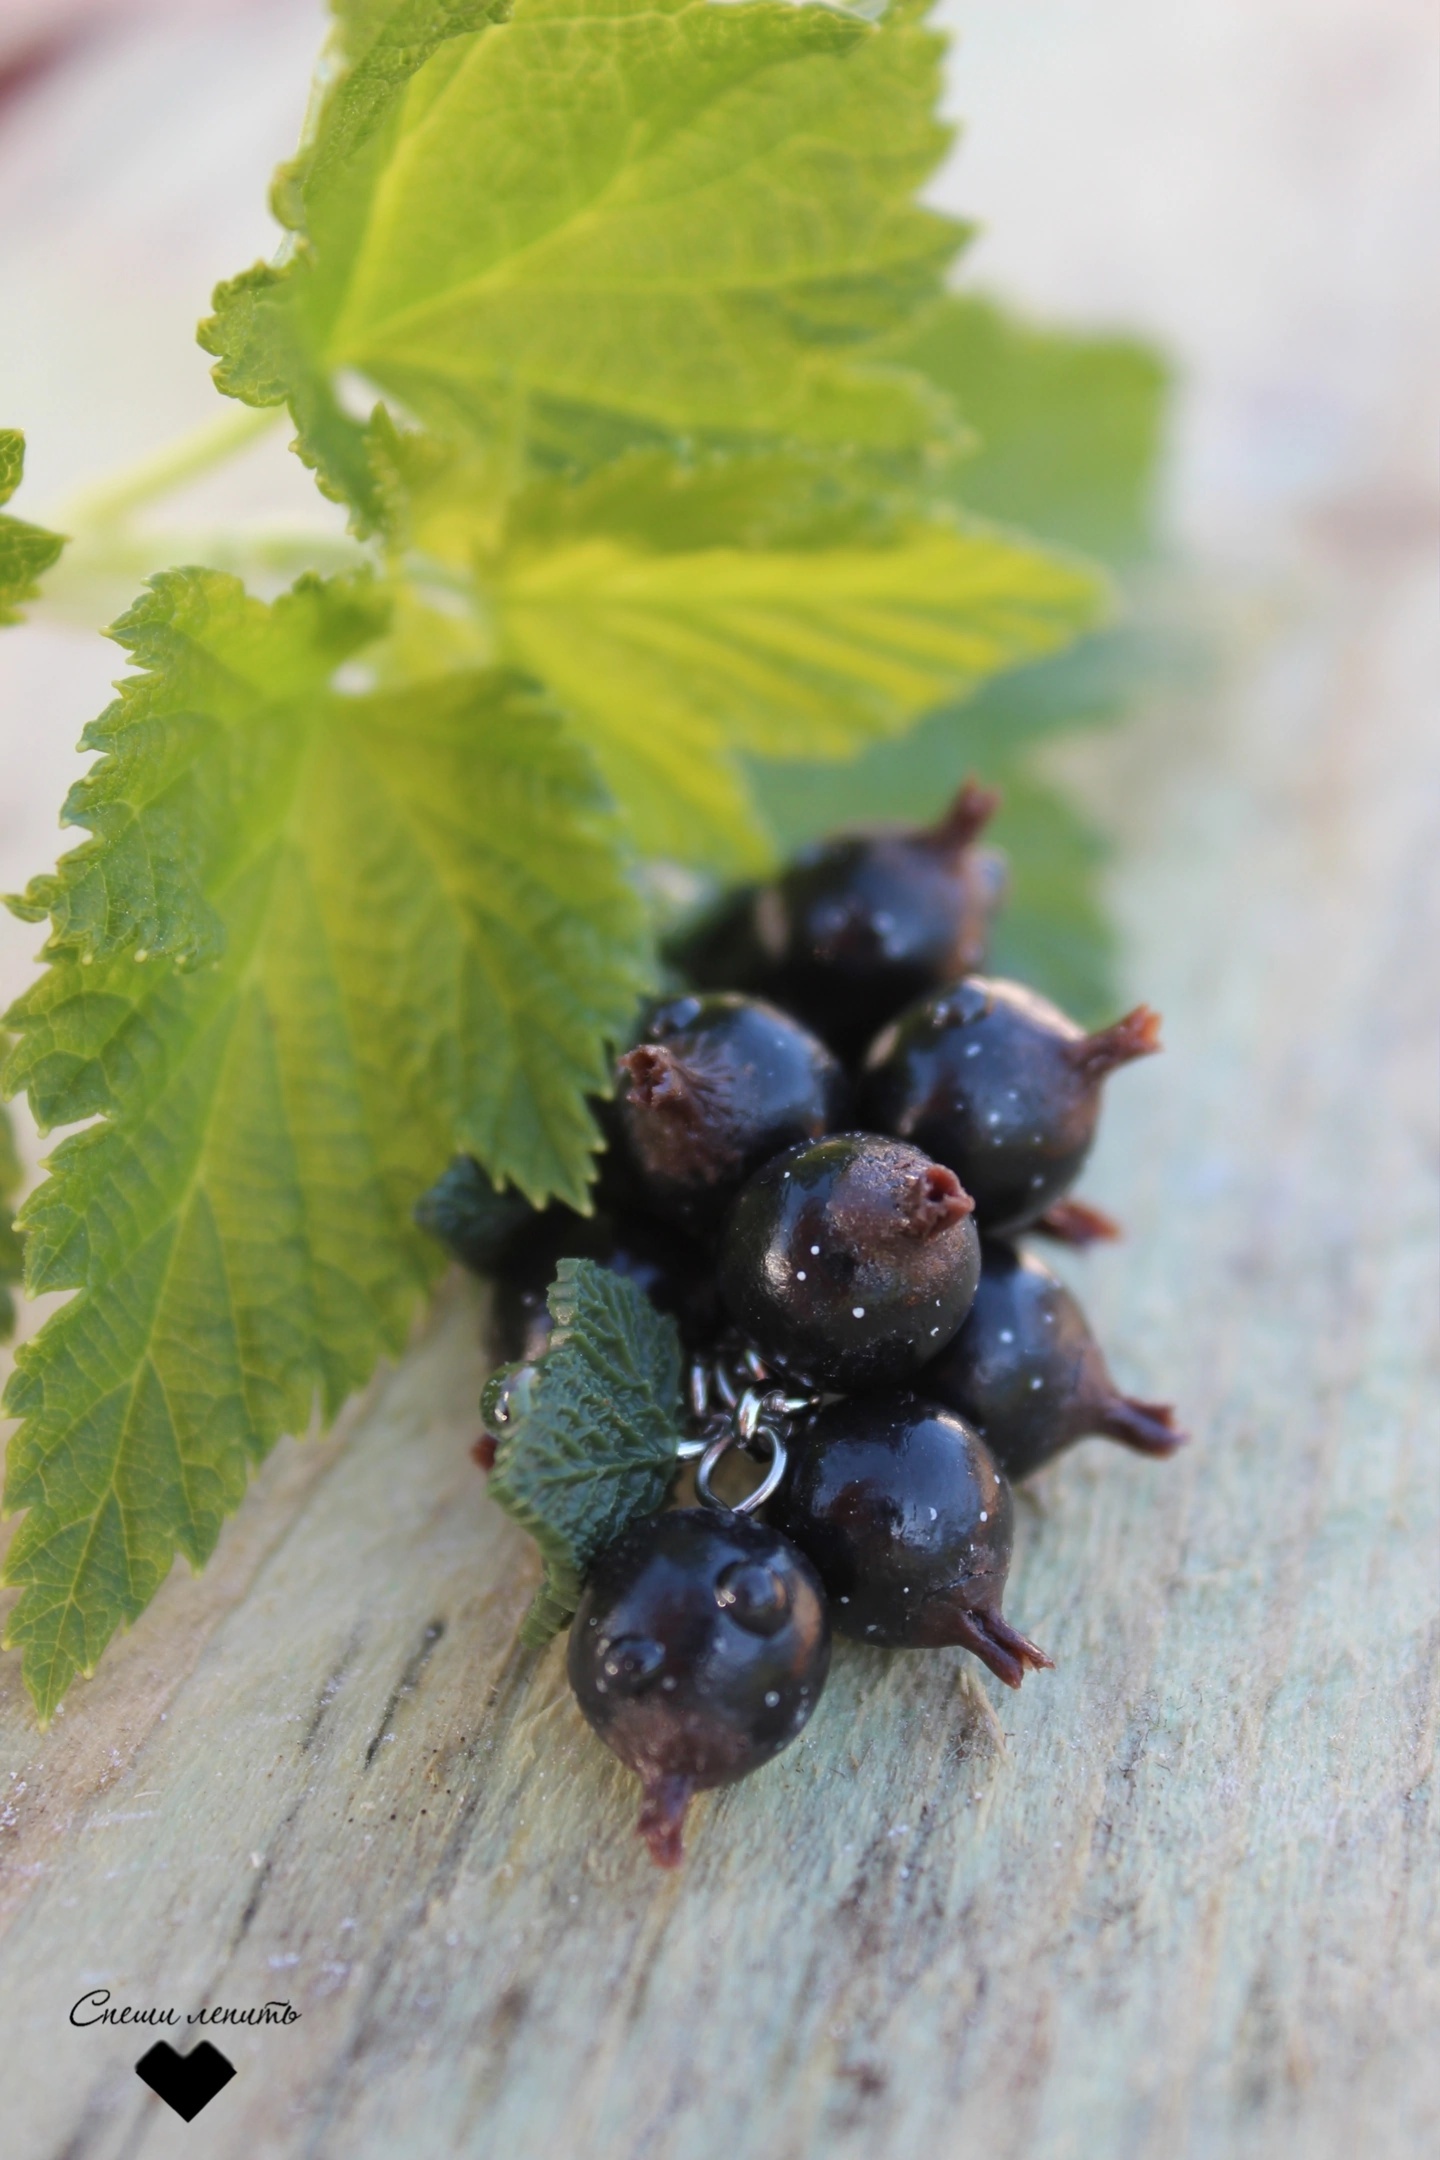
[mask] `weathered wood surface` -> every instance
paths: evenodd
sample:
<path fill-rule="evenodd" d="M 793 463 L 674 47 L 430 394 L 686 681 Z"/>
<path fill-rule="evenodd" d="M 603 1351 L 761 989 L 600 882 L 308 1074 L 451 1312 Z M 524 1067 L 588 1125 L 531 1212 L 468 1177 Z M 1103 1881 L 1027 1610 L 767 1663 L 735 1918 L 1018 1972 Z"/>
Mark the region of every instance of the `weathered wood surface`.
<path fill-rule="evenodd" d="M 1182 1404 L 1198 1443 L 1173 1466 L 1142 1465 L 1096 1442 L 1045 1474 L 1022 1507 L 1010 1611 L 1058 1660 L 1012 1698 L 962 1656 L 842 1652 L 804 1740 L 750 1784 L 696 1807 L 684 1873 L 658 1875 L 631 1836 L 635 1794 L 570 1708 L 559 1656 L 515 1647 L 534 1562 L 466 1456 L 480 1374 L 475 1293 L 454 1282 L 410 1357 L 327 1440 L 281 1446 L 200 1582 L 182 1572 L 38 1739 L 11 1659 L 0 1666 L 0 2010 L 6 2153 L 20 2160 L 342 2160 L 504 2153 L 514 2160 L 812 2160 L 812 2156 L 1145 2160 L 1417 2155 L 1440 2133 L 1440 1887 L 1434 1803 L 1440 1471 L 1437 1442 L 1434 1021 L 1440 809 L 1429 500 L 1416 475 L 1412 352 L 1370 443 L 1322 514 L 1281 519 L 1249 594 L 1224 593 L 1218 677 L 1071 763 L 1114 823 L 1131 982 L 1166 1012 L 1168 1055 L 1120 1080 L 1089 1191 L 1128 1220 L 1130 1240 L 1074 1270 L 1126 1379 Z M 70 2004 L 98 1986 L 133 2005 L 294 2002 L 297 2025 L 216 2034 L 240 2074 L 188 2129 L 143 2090 L 130 2067 L 149 2037 L 68 2026 Z"/>

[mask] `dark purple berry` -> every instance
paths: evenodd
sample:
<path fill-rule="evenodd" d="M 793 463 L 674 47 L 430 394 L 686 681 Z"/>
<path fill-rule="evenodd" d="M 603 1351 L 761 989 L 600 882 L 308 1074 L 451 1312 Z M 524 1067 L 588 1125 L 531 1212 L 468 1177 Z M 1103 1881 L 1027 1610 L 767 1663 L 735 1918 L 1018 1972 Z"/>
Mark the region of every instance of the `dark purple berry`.
<path fill-rule="evenodd" d="M 1185 1443 L 1169 1406 L 1136 1401 L 1119 1393 L 1079 1304 L 1060 1280 L 1037 1260 L 1004 1244 L 985 1242 L 979 1290 L 963 1327 L 921 1377 L 919 1387 L 974 1425 L 1008 1477 L 1019 1481 L 1085 1435 L 1104 1435 L 1152 1456 L 1167 1456 Z"/>
<path fill-rule="evenodd" d="M 760 991 L 802 1018 L 843 1055 L 856 1054 L 884 1022 L 936 986 L 983 964 L 990 922 L 1004 889 L 1003 859 L 973 843 L 998 804 L 998 797 L 967 780 L 946 815 L 934 827 L 856 832 L 827 840 L 803 852 L 775 881 L 731 896 L 676 954 L 679 966 L 697 983 L 729 983 Z"/>
<path fill-rule="evenodd" d="M 977 1221 L 986 1235 L 1008 1236 L 1032 1223 L 1066 1193 L 1085 1161 L 1096 1133 L 1102 1081 L 1118 1067 L 1159 1049 L 1159 1017 L 1143 1004 L 1106 1029 L 1088 1035 L 1057 1008 L 1018 982 L 972 977 L 913 1007 L 876 1040 L 867 1058 L 860 1111 L 869 1124 L 910 1141 L 953 1169 L 975 1201 Z"/>
<path fill-rule="evenodd" d="M 767 1362 L 823 1388 L 851 1390 L 890 1386 L 908 1379 L 951 1338 L 969 1307 L 978 1278 L 979 1252 L 971 1202 L 953 1173 L 911 1147 L 879 1135 L 850 1133 L 793 1148 L 757 1171 L 732 1207 L 720 1246 L 720 1287 L 731 1316 Z"/>
<path fill-rule="evenodd" d="M 779 1529 L 811 1559 L 824 1585 L 836 1630 L 880 1648 L 928 1648 L 958 1644 L 974 1652 L 1003 1683 L 1018 1687 L 1026 1670 L 1050 1665 L 1051 1659 L 1006 1623 L 1001 1608 L 1012 1543 L 1012 1500 L 1009 1486 L 986 1447 L 963 1419 L 911 1393 L 825 1405 L 793 1437 L 790 1472 L 767 1513 Z"/>
<path fill-rule="evenodd" d="M 704 1349 L 714 1340 L 724 1322 L 712 1262 L 700 1247 L 674 1229 L 644 1216 L 581 1216 L 557 1206 L 530 1217 L 499 1252 L 491 1301 L 490 1348 L 495 1364 L 533 1361 L 544 1353 L 551 1327 L 547 1296 L 561 1258 L 584 1257 L 634 1281 L 658 1309 L 676 1318 L 688 1349 Z"/>
<path fill-rule="evenodd" d="M 662 1513 L 635 1523 L 594 1562 L 570 1630 L 568 1676 L 581 1710 L 597 1734 L 642 1781 L 643 1805 L 638 1827 L 656 1863 L 673 1867 L 682 1857 L 681 1833 L 687 1804 L 694 1791 L 732 1783 L 771 1760 L 803 1730 L 823 1689 L 830 1659 L 830 1621 L 821 1587 L 809 1562 L 775 1531 L 743 1515 L 703 1507 Z"/>
<path fill-rule="evenodd" d="M 748 1175 L 781 1150 L 829 1131 L 842 1119 L 846 1080 L 831 1052 L 801 1024 L 763 1001 L 729 992 L 668 998 L 649 1009 L 636 1044 L 620 1060 L 616 1119 L 624 1149 L 649 1207 L 698 1231 L 715 1224 Z"/>

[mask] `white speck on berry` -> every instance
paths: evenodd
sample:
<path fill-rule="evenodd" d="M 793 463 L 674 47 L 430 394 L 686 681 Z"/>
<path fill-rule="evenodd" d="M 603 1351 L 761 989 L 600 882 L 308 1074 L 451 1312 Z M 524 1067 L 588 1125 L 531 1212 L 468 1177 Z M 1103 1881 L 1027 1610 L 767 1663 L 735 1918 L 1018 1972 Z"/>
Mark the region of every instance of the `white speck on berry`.
<path fill-rule="evenodd" d="M 865 1318 L 865 1308 L 862 1306 L 857 1306 L 852 1309 L 852 1317 L 858 1320 Z"/>
<path fill-rule="evenodd" d="M 775 1690 L 768 1690 L 763 1697 L 766 1707 L 773 1708 L 778 1706 L 780 1701 L 780 1693 Z"/>

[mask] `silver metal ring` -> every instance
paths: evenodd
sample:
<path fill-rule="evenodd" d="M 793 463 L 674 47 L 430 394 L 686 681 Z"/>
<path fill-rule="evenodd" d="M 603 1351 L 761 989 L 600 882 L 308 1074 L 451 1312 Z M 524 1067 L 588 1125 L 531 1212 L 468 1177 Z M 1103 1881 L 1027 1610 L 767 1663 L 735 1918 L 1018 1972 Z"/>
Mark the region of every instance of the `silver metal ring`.
<path fill-rule="evenodd" d="M 744 1514 L 754 1512 L 777 1490 L 787 1470 L 787 1452 L 783 1439 L 773 1426 L 763 1422 L 756 1425 L 752 1438 L 769 1444 L 771 1459 L 765 1475 L 755 1490 L 730 1507 L 712 1493 L 710 1480 L 727 1450 L 738 1443 L 739 1435 L 733 1430 L 724 1431 L 706 1447 L 698 1466 L 695 1479 L 697 1495 L 703 1503 L 715 1509 Z"/>
<path fill-rule="evenodd" d="M 682 1438 L 676 1441 L 675 1454 L 676 1460 L 683 1463 L 699 1459 L 704 1455 L 710 1443 L 703 1437 L 696 1438 Z"/>

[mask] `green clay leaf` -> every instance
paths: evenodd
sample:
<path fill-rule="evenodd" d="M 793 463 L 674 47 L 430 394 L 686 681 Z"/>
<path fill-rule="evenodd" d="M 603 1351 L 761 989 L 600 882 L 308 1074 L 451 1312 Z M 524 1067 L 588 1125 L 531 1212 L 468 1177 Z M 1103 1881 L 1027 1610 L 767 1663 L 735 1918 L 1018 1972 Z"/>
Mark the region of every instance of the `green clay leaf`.
<path fill-rule="evenodd" d="M 391 693 L 364 694 L 336 672 L 384 627 L 385 599 L 365 579 L 306 580 L 270 607 L 215 572 L 161 576 L 114 633 L 143 665 L 86 740 L 104 753 L 68 806 L 94 835 L 30 892 L 54 916 L 48 968 L 8 1015 L 18 1039 L 5 1080 L 27 1090 L 40 1127 L 97 1120 L 61 1142 L 22 1214 L 30 1289 L 79 1291 L 22 1350 L 5 1402 L 23 1424 L 10 1445 L 6 1505 L 29 1510 L 10 1550 L 6 1579 L 24 1589 L 8 1625 L 42 1718 L 152 1596 L 178 1550 L 198 1567 L 274 1439 L 336 1409 L 403 1340 L 439 1254 L 413 1221 L 414 1202 L 458 1149 L 538 1201 L 554 1191 L 582 1207 L 595 1134 L 585 1096 L 607 1085 L 607 1043 L 626 1025 L 649 961 L 645 921 L 614 816 L 586 758 L 536 691 L 499 671 L 447 677 Z"/>
<path fill-rule="evenodd" d="M 465 1265 L 483 1274 L 494 1270 L 512 1234 L 534 1213 L 529 1202 L 514 1189 L 499 1190 L 481 1166 L 472 1156 L 458 1156 L 415 1205 L 415 1221 Z"/>
<path fill-rule="evenodd" d="M 634 1520 L 661 1507 L 675 1478 L 681 1417 L 679 1331 L 631 1281 L 584 1259 L 562 1259 L 548 1297 L 554 1328 L 544 1357 L 535 1366 L 497 1376 L 486 1389 L 485 1413 L 492 1418 L 505 1405 L 489 1492 L 536 1539 L 547 1574 L 521 1630 L 526 1642 L 544 1642 L 565 1625 L 574 1612 L 588 1565 Z"/>

